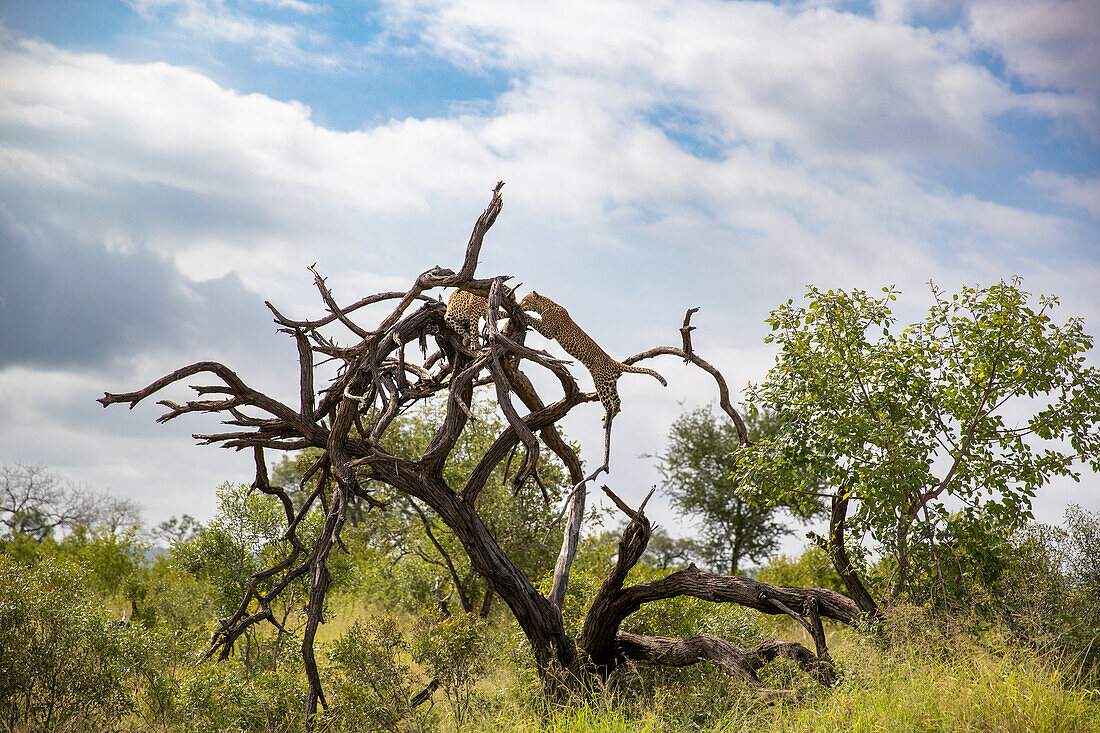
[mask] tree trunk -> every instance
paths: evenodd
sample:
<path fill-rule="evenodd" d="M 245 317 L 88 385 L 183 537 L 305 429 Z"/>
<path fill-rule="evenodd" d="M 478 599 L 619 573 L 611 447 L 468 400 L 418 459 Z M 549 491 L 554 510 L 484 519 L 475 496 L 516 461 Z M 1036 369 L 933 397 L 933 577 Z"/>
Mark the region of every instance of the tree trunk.
<path fill-rule="evenodd" d="M 877 618 L 879 612 L 877 604 L 866 589 L 855 570 L 847 553 L 845 545 L 845 524 L 848 506 L 848 499 L 840 489 L 832 498 L 829 537 L 823 544 L 818 537 L 820 543 L 829 553 L 835 569 L 850 597 L 857 605 L 860 611 L 872 619 Z"/>
<path fill-rule="evenodd" d="M 620 541 L 617 561 L 601 587 L 587 613 L 578 644 L 598 674 L 606 678 L 624 657 L 682 666 L 706 659 L 715 660 L 727 674 L 758 682 L 753 671 L 779 654 L 790 657 L 827 684 L 831 684 L 835 674 L 820 628 L 819 614 L 849 623 L 857 620 L 860 610 L 852 600 L 831 590 L 816 588 L 777 587 L 747 578 L 715 575 L 698 570 L 694 565 L 656 581 L 623 588 L 626 575 L 641 557 L 651 536 L 651 526 L 642 509 L 631 511 L 605 485 L 604 490 L 632 517 Z M 732 602 L 770 614 L 790 614 L 811 630 L 818 647 L 817 655 L 801 645 L 777 640 L 752 650 L 745 650 L 717 637 L 701 636 L 678 639 L 647 637 L 620 631 L 621 622 L 647 602 L 686 595 L 715 602 Z M 791 608 L 806 608 L 814 627 Z"/>
<path fill-rule="evenodd" d="M 755 672 L 779 656 L 790 659 L 824 685 L 831 686 L 836 680 L 835 670 L 832 665 L 820 661 L 809 649 L 798 643 L 772 639 L 750 648 L 742 648 L 715 636 L 705 635 L 677 638 L 658 636 L 648 636 L 619 631 L 616 638 L 618 651 L 627 658 L 676 667 L 684 667 L 703 661 L 713 661 L 727 675 L 757 685 L 763 684 Z"/>

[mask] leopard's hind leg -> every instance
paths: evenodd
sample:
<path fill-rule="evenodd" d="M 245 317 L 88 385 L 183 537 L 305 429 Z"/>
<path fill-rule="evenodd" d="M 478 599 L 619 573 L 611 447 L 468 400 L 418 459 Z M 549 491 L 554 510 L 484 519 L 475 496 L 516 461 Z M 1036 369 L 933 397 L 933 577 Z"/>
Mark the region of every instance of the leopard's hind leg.
<path fill-rule="evenodd" d="M 469 348 L 474 348 L 477 344 L 477 335 L 475 331 L 476 323 L 472 324 L 469 320 L 457 318 L 451 314 L 447 314 L 444 318 L 445 323 L 460 336 L 464 347 Z"/>
<path fill-rule="evenodd" d="M 615 379 L 604 380 L 596 384 L 597 393 L 605 409 L 605 413 L 603 423 L 605 429 L 609 428 L 612 420 L 620 411 L 621 405 L 621 401 L 617 391 L 617 384 Z"/>

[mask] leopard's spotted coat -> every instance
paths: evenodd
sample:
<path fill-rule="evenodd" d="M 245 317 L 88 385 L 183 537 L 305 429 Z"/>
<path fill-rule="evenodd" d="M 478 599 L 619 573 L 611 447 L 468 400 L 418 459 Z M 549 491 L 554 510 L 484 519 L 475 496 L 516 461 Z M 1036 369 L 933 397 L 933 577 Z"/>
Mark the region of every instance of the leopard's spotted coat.
<path fill-rule="evenodd" d="M 565 351 L 580 361 L 590 371 L 599 397 L 605 409 L 604 424 L 605 429 L 620 410 L 620 399 L 617 392 L 617 379 L 624 372 L 650 374 L 667 387 L 667 381 L 655 371 L 627 365 L 613 359 L 572 320 L 565 308 L 546 297 L 532 291 L 521 300 L 520 307 L 527 311 L 538 313 L 541 318 L 528 316 L 528 320 L 537 331 L 547 338 L 557 340 Z"/>
<path fill-rule="evenodd" d="M 444 322 L 462 337 L 463 345 L 468 348 L 474 348 L 479 346 L 478 332 L 480 319 L 485 316 L 487 304 L 487 298 L 467 290 L 457 289 L 449 296 Z"/>

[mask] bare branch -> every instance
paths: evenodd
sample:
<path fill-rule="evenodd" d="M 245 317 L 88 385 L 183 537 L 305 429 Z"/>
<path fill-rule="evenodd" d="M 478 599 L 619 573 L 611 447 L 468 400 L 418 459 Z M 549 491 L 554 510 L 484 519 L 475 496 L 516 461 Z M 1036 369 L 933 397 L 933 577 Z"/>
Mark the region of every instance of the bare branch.
<path fill-rule="evenodd" d="M 503 370 L 502 350 L 500 345 L 501 335 L 497 323 L 497 314 L 500 308 L 503 291 L 503 283 L 501 278 L 497 278 L 491 287 L 487 308 L 487 323 L 492 361 L 492 372 L 496 388 L 497 400 L 509 423 L 522 441 L 525 447 L 525 454 L 523 462 L 513 481 L 514 490 L 518 490 L 535 472 L 539 455 L 539 444 L 533 433 L 521 419 L 513 406 L 510 395 L 509 382 Z M 513 304 L 513 311 L 520 309 Z"/>
<path fill-rule="evenodd" d="M 700 309 L 695 307 L 687 310 L 680 330 L 682 339 L 683 349 L 686 355 L 684 361 L 688 363 L 693 352 L 691 340 L 691 333 L 696 327 L 690 325 L 691 316 Z"/>
<path fill-rule="evenodd" d="M 716 381 L 719 391 L 719 403 L 722 409 L 733 421 L 737 429 L 740 445 L 752 445 L 747 428 L 742 418 L 730 401 L 730 392 L 725 379 L 718 369 L 701 358 L 689 349 L 681 349 L 674 347 L 663 346 L 648 350 L 623 360 L 623 363 L 630 365 L 660 355 L 669 355 L 678 356 L 708 372 Z M 689 335 L 685 333 L 684 337 L 690 347 Z"/>
<path fill-rule="evenodd" d="M 323 278 L 317 272 L 315 268 L 316 262 L 307 269 L 315 275 L 315 285 L 332 314 L 344 325 L 350 330 L 361 338 L 366 339 L 378 334 L 365 331 L 352 322 L 339 307 L 335 301 Z"/>

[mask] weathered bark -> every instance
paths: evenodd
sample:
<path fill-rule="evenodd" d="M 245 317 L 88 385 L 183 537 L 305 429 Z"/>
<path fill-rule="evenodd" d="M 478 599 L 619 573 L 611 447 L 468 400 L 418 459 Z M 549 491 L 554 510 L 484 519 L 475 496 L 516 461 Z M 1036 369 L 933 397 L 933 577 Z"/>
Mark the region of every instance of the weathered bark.
<path fill-rule="evenodd" d="M 527 322 L 503 276 L 476 280 L 474 275 L 484 237 L 501 210 L 500 183 L 474 228 L 458 273 L 437 266 L 422 273 L 406 292 L 379 293 L 342 307 L 313 267 L 314 283 L 330 314 L 315 320 L 291 320 L 268 303 L 280 330 L 296 340 L 301 379 L 294 407 L 251 388 L 230 368 L 215 362 L 196 362 L 131 393 L 105 394 L 100 403 L 135 405 L 177 382 L 205 373 L 222 383 L 193 387 L 199 398 L 180 404 L 165 400 L 160 423 L 191 412 L 218 413 L 231 430 L 193 436 L 201 443 L 254 451 L 256 488 L 279 499 L 286 515 L 289 550 L 282 559 L 249 578 L 242 603 L 215 633 L 209 653 L 227 657 L 235 641 L 262 620 L 280 626 L 270 605 L 302 576 L 310 581 L 301 651 L 309 684 L 307 711 L 311 717 L 326 702 L 313 646 L 329 583 L 328 559 L 353 506 L 384 506 L 363 488 L 367 479 L 385 483 L 429 509 L 463 546 L 473 571 L 487 580 L 484 614 L 495 594 L 507 606 L 528 638 L 537 667 L 548 686 L 578 687 L 586 673 L 608 674 L 625 654 L 678 664 L 692 654 L 747 671 L 770 654 L 801 654 L 785 643 L 732 653 L 720 640 L 668 640 L 620 635 L 621 621 L 649 601 L 683 595 L 741 604 L 769 613 L 791 613 L 805 622 L 812 612 L 850 622 L 859 611 L 854 601 L 823 589 L 778 588 L 744 578 L 709 575 L 691 567 L 655 582 L 624 588 L 625 575 L 639 558 L 649 538 L 648 519 L 620 504 L 633 519 L 627 530 L 618 561 L 590 611 L 577 643 L 564 631 L 561 609 L 583 519 L 586 482 L 579 458 L 558 432 L 555 424 L 578 405 L 598 398 L 582 391 L 563 361 L 524 345 Z M 523 459 L 514 479 L 516 489 L 536 476 L 539 439 L 564 462 L 574 486 L 551 592 L 544 598 L 498 545 L 477 512 L 477 499 L 493 471 L 522 445 Z M 475 387 L 491 384 L 507 423 L 461 487 L 448 486 L 442 469 L 468 423 Z M 445 418 L 418 460 L 403 459 L 380 447 L 395 418 L 412 404 L 438 394 L 447 395 Z M 485 346 L 471 352 L 444 322 L 445 305 L 424 293 L 441 287 L 461 287 L 487 296 Z M 322 453 L 301 481 L 305 499 L 298 505 L 281 489 L 268 484 L 264 450 L 292 451 L 309 447 Z M 712 374 L 718 385 L 723 408 L 737 426 L 741 444 L 750 441 L 721 374 L 691 350 L 691 310 L 680 329 L 684 348 L 660 347 L 624 360 L 628 364 L 657 355 L 676 355 Z M 519 366 L 524 360 L 553 374 L 562 385 L 563 397 L 546 404 Z M 393 310 L 372 329 L 356 323 L 351 314 L 367 305 L 395 300 Z M 320 391 L 314 385 L 315 353 L 343 364 L 336 378 Z M 326 517 L 319 538 L 306 542 L 297 534 L 302 521 L 315 508 Z M 343 326 L 359 340 L 343 347 L 322 328 Z M 404 346 L 416 341 L 426 357 L 418 365 L 408 359 Z M 528 412 L 522 415 L 511 398 L 517 395 Z M 822 634 L 816 663 L 826 659 Z M 449 571 L 457 587 L 463 583 L 452 564 Z M 473 609 L 472 599 L 463 596 L 463 608 Z M 427 355 L 429 337 L 439 349 Z"/>
<path fill-rule="evenodd" d="M 713 661 L 727 675 L 757 685 L 762 684 L 756 672 L 777 657 L 787 657 L 824 685 L 831 686 L 836 681 L 835 670 L 831 663 L 823 663 L 808 649 L 799 643 L 773 639 L 749 648 L 740 647 L 718 637 L 706 635 L 679 638 L 641 635 L 621 631 L 616 635 L 617 651 L 625 658 L 681 668 L 703 661 Z"/>
<path fill-rule="evenodd" d="M 620 540 L 618 558 L 589 609 L 578 644 L 598 673 L 606 677 L 614 671 L 623 656 L 674 666 L 683 666 L 707 659 L 715 661 L 728 674 L 759 683 L 754 671 L 778 654 L 792 658 L 824 684 L 833 684 L 835 671 L 827 649 L 819 615 L 822 608 L 829 617 L 850 623 L 857 618 L 859 610 L 850 599 L 828 589 L 779 587 L 746 578 L 714 575 L 700 571 L 694 565 L 656 581 L 623 588 L 624 579 L 643 554 L 651 536 L 651 526 L 644 514 L 646 499 L 638 510 L 631 510 L 605 486 L 604 490 L 631 519 Z M 620 624 L 646 602 L 687 595 L 717 602 L 733 602 L 771 614 L 788 613 L 811 631 L 817 647 L 816 655 L 798 643 L 773 640 L 748 651 L 718 637 L 700 636 L 677 639 L 630 634 L 620 630 Z M 806 609 L 805 617 L 792 611 L 790 605 Z"/>

